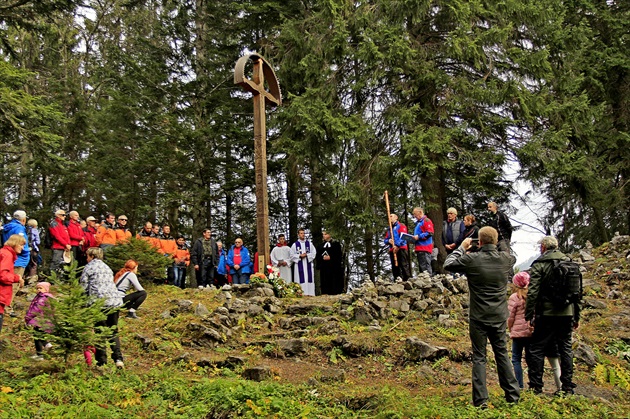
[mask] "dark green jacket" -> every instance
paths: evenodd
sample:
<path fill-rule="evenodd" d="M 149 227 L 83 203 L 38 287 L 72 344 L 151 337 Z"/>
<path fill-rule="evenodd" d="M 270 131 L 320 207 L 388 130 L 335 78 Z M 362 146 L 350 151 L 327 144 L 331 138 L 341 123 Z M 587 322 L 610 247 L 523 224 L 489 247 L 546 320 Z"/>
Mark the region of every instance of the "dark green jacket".
<path fill-rule="evenodd" d="M 575 321 L 579 321 L 579 305 L 575 304 L 571 304 L 564 308 L 560 308 L 554 307 L 550 301 L 544 301 L 541 290 L 546 282 L 551 278 L 553 267 L 552 261 L 568 259 L 566 255 L 556 249 L 547 251 L 533 262 L 529 271 L 530 277 L 530 282 L 527 296 L 527 300 L 525 314 L 525 319 L 530 322 L 535 315 L 554 316 L 573 316 Z"/>
<path fill-rule="evenodd" d="M 506 321 L 508 317 L 507 298 L 507 281 L 508 273 L 516 261 L 515 257 L 505 252 L 497 251 L 496 245 L 487 244 L 482 246 L 479 252 L 466 254 L 462 245 L 447 257 L 444 266 L 447 271 L 465 273 L 468 280 L 470 293 L 469 318 L 482 323 L 494 324 Z"/>

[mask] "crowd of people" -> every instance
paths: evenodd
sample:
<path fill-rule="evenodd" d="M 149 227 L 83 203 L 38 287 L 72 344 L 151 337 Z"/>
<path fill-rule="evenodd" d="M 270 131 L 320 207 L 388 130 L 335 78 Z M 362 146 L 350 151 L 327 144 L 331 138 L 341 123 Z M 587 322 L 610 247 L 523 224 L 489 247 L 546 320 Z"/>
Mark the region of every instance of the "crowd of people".
<path fill-rule="evenodd" d="M 466 274 L 470 292 L 469 323 L 473 368 L 473 405 L 486 408 L 488 400 L 486 384 L 486 345 L 489 340 L 495 356 L 500 385 L 508 402 L 517 403 L 524 384 L 522 363 L 523 353 L 529 369 L 529 387 L 536 393 L 542 393 L 544 357 L 548 358 L 553 370 L 558 394 L 574 394 L 571 342 L 572 331 L 579 326 L 580 308 L 578 300 L 560 306 L 550 294 L 550 284 L 555 281 L 557 262 L 567 257 L 558 250 L 557 239 L 547 236 L 540 241 L 540 255 L 528 272 L 512 273 L 515 260 L 510 248 L 512 229 L 509 218 L 491 201 L 487 206 L 492 216 L 489 225 L 479 228 L 473 215 L 468 213 L 460 222 L 455 208 L 448 208 L 441 240 L 447 255 L 443 266 L 448 272 Z M 136 311 L 148 296 L 137 277 L 138 263 L 130 259 L 116 275 L 103 261 L 104 252 L 131 239 L 126 216 L 110 214 L 99 224 L 91 215 L 82 222 L 77 211 L 71 211 L 67 222 L 65 210 L 57 210 L 48 231 L 52 252 L 51 269 L 57 269 L 68 260 L 68 254 L 85 266 L 80 281 L 90 299 L 103 299 L 106 318 L 100 325 L 117 329 L 120 308 L 128 309 L 127 318 L 137 318 Z M 169 225 L 161 226 L 146 222 L 136 238 L 148 241 L 160 254 L 172 259 L 171 278 L 173 285 L 185 288 L 187 266 L 193 265 L 199 288 L 248 283 L 250 275 L 256 271 L 257 254 L 252 257 L 240 236 L 227 251 L 222 242 L 214 239 L 208 227 L 189 249 L 183 236 L 172 237 Z M 284 235 L 279 235 L 277 245 L 271 250 L 270 261 L 285 281 L 299 283 L 305 295 L 315 295 L 315 268 L 320 270 L 321 294 L 341 294 L 344 290 L 343 254 L 342 245 L 324 230 L 321 245 L 316 247 L 306 236 L 306 231 L 300 228 L 297 240 L 289 246 Z M 40 258 L 41 237 L 36 220 L 27 220 L 25 211 L 16 211 L 3 230 L 4 245 L 0 251 L 0 332 L 6 310 L 11 311 L 11 303 L 17 289 L 24 285 L 24 278 L 36 275 Z M 419 271 L 433 275 L 435 254 L 433 223 L 419 206 L 413 209 L 415 225 L 411 234 L 393 213 L 383 243 L 389 247 L 394 279 L 408 280 L 413 276 L 409 248 L 413 247 Z M 38 319 L 51 296 L 49 282 L 39 282 L 25 320 L 30 327 L 46 331 L 48 326 Z M 115 332 L 110 339 L 113 360 L 118 367 L 125 366 L 118 336 Z M 37 360 L 50 343 L 39 338 L 35 340 Z M 105 347 L 96 347 L 97 366 L 107 362 Z M 508 355 L 506 336 L 508 329 L 512 342 L 512 363 Z M 515 291 L 507 298 L 510 282 Z"/>

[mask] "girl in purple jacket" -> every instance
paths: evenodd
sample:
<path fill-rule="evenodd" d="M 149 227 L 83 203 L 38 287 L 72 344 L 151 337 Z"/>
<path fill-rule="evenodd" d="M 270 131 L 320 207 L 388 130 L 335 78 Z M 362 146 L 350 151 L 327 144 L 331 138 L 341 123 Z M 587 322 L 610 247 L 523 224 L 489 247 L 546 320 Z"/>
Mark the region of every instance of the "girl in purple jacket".
<path fill-rule="evenodd" d="M 45 307 L 49 304 L 48 299 L 54 296 L 49 292 L 51 284 L 47 282 L 39 282 L 36 286 L 37 294 L 33 299 L 26 314 L 25 319 L 26 325 L 30 326 L 39 331 L 50 332 L 50 322 L 43 320 L 44 311 Z M 36 353 L 32 358 L 39 361 L 43 360 L 43 353 L 44 349 L 50 349 L 52 344 L 41 339 L 34 338 Z"/>

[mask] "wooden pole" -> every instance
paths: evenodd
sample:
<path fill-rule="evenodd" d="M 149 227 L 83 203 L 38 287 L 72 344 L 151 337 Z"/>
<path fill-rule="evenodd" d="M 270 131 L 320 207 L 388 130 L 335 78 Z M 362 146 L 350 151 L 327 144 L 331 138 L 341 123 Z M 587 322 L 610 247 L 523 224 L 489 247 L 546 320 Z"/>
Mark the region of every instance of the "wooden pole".
<path fill-rule="evenodd" d="M 394 245 L 395 247 L 395 243 L 393 227 L 391 220 L 390 213 L 390 206 L 388 196 L 388 191 L 386 190 L 384 194 L 385 202 L 386 202 L 387 214 L 390 231 L 390 238 L 394 241 Z M 395 266 L 398 266 L 396 250 L 392 248 L 392 250 L 394 257 L 394 262 Z"/>

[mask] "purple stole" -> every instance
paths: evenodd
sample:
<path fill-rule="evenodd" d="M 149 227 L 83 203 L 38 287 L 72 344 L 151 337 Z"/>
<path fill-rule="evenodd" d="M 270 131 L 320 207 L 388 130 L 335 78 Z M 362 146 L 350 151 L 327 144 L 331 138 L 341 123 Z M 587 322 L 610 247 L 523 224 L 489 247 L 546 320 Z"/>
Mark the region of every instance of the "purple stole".
<path fill-rule="evenodd" d="M 305 278 L 303 260 L 298 261 L 298 267 L 299 279 L 300 283 L 305 283 Z M 306 257 L 308 272 L 308 283 L 313 283 L 313 271 L 311 268 L 311 262 Z M 299 240 L 295 242 L 296 250 L 301 254 L 301 244 Z M 307 240 L 305 243 L 306 252 L 310 254 L 310 242 Z"/>

